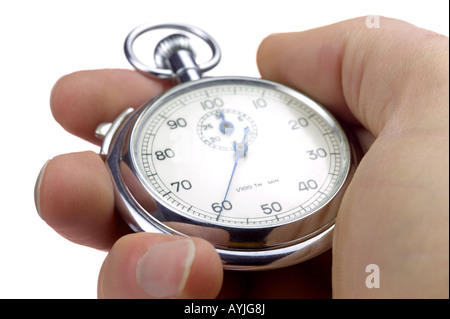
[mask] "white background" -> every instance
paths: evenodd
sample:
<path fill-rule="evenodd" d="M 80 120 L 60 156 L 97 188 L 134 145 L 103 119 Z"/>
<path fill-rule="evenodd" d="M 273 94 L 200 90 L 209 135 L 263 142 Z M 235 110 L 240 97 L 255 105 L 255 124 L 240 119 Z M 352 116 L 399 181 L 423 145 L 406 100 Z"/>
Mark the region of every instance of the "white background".
<path fill-rule="evenodd" d="M 74 244 L 60 237 L 38 217 L 35 209 L 33 192 L 36 178 L 43 164 L 57 154 L 88 149 L 99 151 L 96 147 L 80 140 L 66 132 L 53 120 L 49 107 L 49 95 L 53 84 L 61 75 L 83 69 L 110 68 L 130 68 L 122 49 L 124 39 L 131 29 L 143 23 L 185 22 L 202 28 L 214 36 L 221 46 L 223 55 L 221 65 L 210 74 L 258 76 L 255 60 L 257 45 L 266 35 L 275 32 L 304 30 L 363 15 L 383 15 L 408 21 L 418 26 L 448 35 L 449 21 L 449 4 L 447 0 L 406 1 L 395 0 L 347 1 L 242 0 L 206 1 L 162 0 L 158 1 L 72 0 L 16 0 L 0 2 L 0 267 L 0 298 L 95 298 L 98 272 L 106 254 Z"/>

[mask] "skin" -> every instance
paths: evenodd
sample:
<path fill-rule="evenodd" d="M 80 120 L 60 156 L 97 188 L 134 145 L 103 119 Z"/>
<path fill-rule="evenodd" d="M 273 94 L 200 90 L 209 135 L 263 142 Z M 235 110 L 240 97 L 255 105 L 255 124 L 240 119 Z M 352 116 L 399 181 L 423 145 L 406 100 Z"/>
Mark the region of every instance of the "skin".
<path fill-rule="evenodd" d="M 292 86 L 320 102 L 355 130 L 365 154 L 346 192 L 338 214 L 332 250 L 302 264 L 279 270 L 252 273 L 224 272 L 217 254 L 211 245 L 202 239 L 192 239 L 188 246 L 195 247 L 185 283 L 173 297 L 184 298 L 244 297 L 269 298 L 448 298 L 449 239 L 449 107 L 448 38 L 420 29 L 402 21 L 380 18 L 380 28 L 369 29 L 365 25 L 365 18 L 357 18 L 321 28 L 296 33 L 276 34 L 264 39 L 258 51 L 257 60 L 262 77 Z M 102 159 L 91 151 L 57 156 L 47 163 L 38 180 L 36 188 L 36 200 L 39 215 L 61 235 L 72 241 L 109 252 L 99 275 L 98 294 L 100 298 L 155 298 L 139 284 L 136 273 L 140 258 L 151 248 L 162 243 L 177 244 L 178 237 L 150 234 L 132 234 L 115 212 L 112 186 Z M 63 77 L 55 84 L 51 97 L 51 106 L 55 119 L 68 131 L 96 144 L 101 144 L 94 136 L 95 127 L 101 122 L 111 121 L 126 107 L 136 107 L 168 87 L 167 83 L 147 78 L 131 70 L 97 70 L 79 72 Z M 380 270 L 380 288 L 368 289 L 365 284 L 368 264 L 377 264 Z M 160 256 L 162 264 L 172 262 L 168 253 Z M 163 274 L 164 267 L 155 266 L 154 272 Z"/>

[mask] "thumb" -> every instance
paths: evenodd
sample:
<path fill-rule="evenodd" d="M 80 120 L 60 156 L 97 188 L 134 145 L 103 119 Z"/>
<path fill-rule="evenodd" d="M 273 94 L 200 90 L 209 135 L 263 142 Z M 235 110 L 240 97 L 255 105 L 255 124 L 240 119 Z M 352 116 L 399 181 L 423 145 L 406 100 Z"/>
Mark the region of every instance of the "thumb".
<path fill-rule="evenodd" d="M 448 67 L 438 63 L 449 53 L 442 48 L 448 47 L 448 38 L 413 26 L 406 22 L 380 17 L 379 28 L 367 28 L 366 23 L 366 16 L 307 31 L 272 35 L 262 42 L 258 51 L 258 64 L 262 77 L 286 84 L 303 92 L 327 107 L 330 111 L 343 120 L 353 122 L 357 121 L 377 137 L 390 121 L 398 130 L 398 125 L 404 121 L 405 113 L 412 117 L 426 116 L 429 111 L 419 102 L 429 100 L 431 94 L 443 88 L 435 86 L 436 82 L 448 86 Z M 411 110 L 411 103 L 418 106 L 418 110 Z M 436 79 L 436 74 L 441 75 L 441 79 Z M 430 87 L 429 82 L 435 85 Z"/>
<path fill-rule="evenodd" d="M 122 237 L 113 247 L 105 260 L 100 273 L 98 284 L 98 298 L 212 298 L 216 297 L 221 287 L 223 275 L 222 265 L 218 254 L 210 244 L 203 240 L 195 238 L 187 238 L 175 236 L 144 233 L 139 233 Z"/>

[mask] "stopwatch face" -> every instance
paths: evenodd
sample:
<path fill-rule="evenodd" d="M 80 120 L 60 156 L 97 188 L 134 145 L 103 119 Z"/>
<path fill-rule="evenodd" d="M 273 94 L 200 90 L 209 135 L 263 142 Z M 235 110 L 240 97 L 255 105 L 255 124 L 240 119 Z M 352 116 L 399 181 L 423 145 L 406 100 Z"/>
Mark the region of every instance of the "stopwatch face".
<path fill-rule="evenodd" d="M 260 237 L 266 238 L 269 231 L 278 230 L 274 244 L 290 241 L 307 236 L 335 221 L 336 208 L 330 208 L 331 201 L 337 197 L 346 179 L 350 165 L 350 155 L 348 141 L 334 118 L 318 104 L 301 94 L 284 86 L 264 80 L 235 77 L 203 79 L 179 85 L 168 91 L 141 111 L 131 131 L 129 146 L 132 170 L 144 188 L 155 200 L 159 208 L 157 213 L 147 213 L 149 218 L 168 227 L 174 227 L 175 232 L 185 233 L 186 224 L 192 224 L 197 231 L 186 231 L 191 235 L 212 236 L 204 229 L 215 230 L 226 229 L 230 234 L 226 241 L 258 242 Z M 225 244 L 216 235 L 216 243 Z"/>

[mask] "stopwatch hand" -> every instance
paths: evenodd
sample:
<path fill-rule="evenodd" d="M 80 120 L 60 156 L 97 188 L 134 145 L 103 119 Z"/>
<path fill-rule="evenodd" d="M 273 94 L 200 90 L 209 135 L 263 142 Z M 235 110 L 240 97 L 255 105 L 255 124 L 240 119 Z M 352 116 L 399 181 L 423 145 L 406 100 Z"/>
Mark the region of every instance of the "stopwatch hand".
<path fill-rule="evenodd" d="M 249 127 L 245 127 L 244 132 L 244 136 L 241 143 L 236 143 L 234 144 L 235 156 L 235 163 L 237 163 L 240 158 L 241 157 L 246 154 L 246 153 L 248 150 L 248 146 L 246 143 L 246 139 L 249 131 Z"/>
<path fill-rule="evenodd" d="M 227 188 L 224 198 L 224 199 L 221 204 L 220 210 L 216 219 L 217 220 L 218 220 L 224 208 L 224 204 L 226 201 L 230 187 L 237 165 L 238 161 L 236 160 L 234 165 L 233 168 L 232 172 Z"/>
<path fill-rule="evenodd" d="M 221 204 L 220 212 L 219 212 L 217 217 L 216 220 L 218 220 L 224 208 L 224 203 L 226 202 L 231 183 L 233 179 L 239 159 L 248 151 L 248 147 L 245 143 L 245 141 L 249 131 L 249 129 L 247 126 L 244 130 L 244 136 L 242 142 L 234 145 L 235 155 L 235 161 L 230 179 L 229 180 L 226 192 L 224 198 L 224 199 Z"/>

